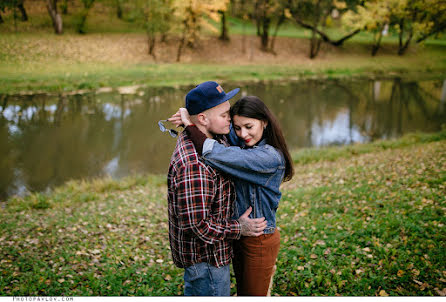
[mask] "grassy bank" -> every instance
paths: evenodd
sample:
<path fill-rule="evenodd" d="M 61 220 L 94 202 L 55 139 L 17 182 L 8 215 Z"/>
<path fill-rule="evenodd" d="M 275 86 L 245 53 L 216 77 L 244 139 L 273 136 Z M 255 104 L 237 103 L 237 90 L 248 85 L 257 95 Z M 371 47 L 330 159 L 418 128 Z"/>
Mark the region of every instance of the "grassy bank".
<path fill-rule="evenodd" d="M 279 38 L 277 42 L 278 54 L 262 53 L 258 48 L 256 36 L 249 37 L 247 50 L 242 51 L 242 36 L 236 36 L 228 45 L 211 37 L 204 41 L 200 50 L 187 49 L 180 63 L 175 63 L 176 41 L 158 47 L 158 61 L 146 54 L 144 34 L 95 34 L 87 36 L 67 35 L 58 38 L 49 34 L 38 36 L 24 34 L 16 36 L 10 34 L 0 36 L 0 44 L 5 46 L 0 49 L 0 93 L 13 94 L 25 92 L 59 92 L 106 87 L 115 87 L 133 85 L 162 86 L 188 85 L 212 79 L 220 81 L 286 80 L 313 77 L 340 77 L 369 76 L 386 77 L 398 75 L 422 77 L 444 77 L 446 69 L 446 59 L 444 47 L 433 45 L 415 48 L 402 58 L 392 53 L 395 49 L 395 44 L 376 57 L 371 57 L 366 45 L 355 43 L 340 49 L 335 49 L 327 46 L 318 58 L 311 60 L 306 57 L 308 39 Z"/>
<path fill-rule="evenodd" d="M 434 134 L 420 134 L 407 136 L 395 141 L 329 149 L 295 152 L 296 174 L 292 181 L 282 185 L 283 197 L 277 215 L 281 236 L 281 249 L 278 260 L 278 270 L 274 279 L 273 295 L 446 295 L 445 247 L 445 234 L 446 132 Z M 171 260 L 168 241 L 165 175 L 145 177 L 132 177 L 119 181 L 105 179 L 88 182 L 70 182 L 48 194 L 34 194 L 25 198 L 12 198 L 0 212 L 0 295 L 180 295 L 182 291 L 182 270 L 175 268 Z"/>

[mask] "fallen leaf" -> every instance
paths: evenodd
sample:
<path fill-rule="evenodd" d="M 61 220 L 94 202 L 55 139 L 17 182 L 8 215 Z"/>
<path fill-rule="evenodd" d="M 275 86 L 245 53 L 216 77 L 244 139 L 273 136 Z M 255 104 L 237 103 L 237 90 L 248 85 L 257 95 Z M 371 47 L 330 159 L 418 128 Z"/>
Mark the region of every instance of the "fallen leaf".
<path fill-rule="evenodd" d="M 442 297 L 446 296 L 446 288 L 442 288 L 444 289 L 441 291 L 437 288 L 435 288 L 436 292 L 440 295 L 438 296 L 444 296 Z"/>
<path fill-rule="evenodd" d="M 381 290 L 379 293 L 379 295 L 385 297 L 389 296 L 386 292 L 385 290 Z"/>
<path fill-rule="evenodd" d="M 310 258 L 313 259 L 317 259 L 317 255 L 315 254 L 311 254 Z"/>

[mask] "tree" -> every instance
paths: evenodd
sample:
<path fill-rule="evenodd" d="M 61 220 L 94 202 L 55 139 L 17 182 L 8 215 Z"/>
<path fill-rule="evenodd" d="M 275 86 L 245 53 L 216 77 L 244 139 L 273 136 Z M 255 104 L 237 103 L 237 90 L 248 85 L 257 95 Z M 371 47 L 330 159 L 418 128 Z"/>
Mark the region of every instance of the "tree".
<path fill-rule="evenodd" d="M 156 59 L 154 51 L 156 43 L 156 35 L 160 33 L 162 37 L 169 31 L 171 26 L 172 4 L 172 0 L 140 0 L 136 2 L 137 10 L 137 18 L 144 28 L 146 29 L 148 41 L 148 53 Z"/>
<path fill-rule="evenodd" d="M 345 24 L 352 28 L 362 28 L 374 34 L 374 42 L 372 48 L 372 55 L 375 55 L 380 47 L 384 27 L 387 26 L 398 33 L 398 54 L 403 56 L 412 41 L 419 43 L 431 36 L 445 30 L 446 26 L 446 2 L 442 0 L 375 0 L 366 2 L 363 6 L 358 6 L 356 12 L 352 11 L 345 15 Z"/>
<path fill-rule="evenodd" d="M 393 12 L 398 4 L 399 0 L 380 0 L 376 1 L 371 1 L 367 2 L 362 6 L 357 6 L 356 12 L 352 10 L 343 15 L 343 22 L 345 26 L 359 30 L 364 29 L 373 34 L 372 56 L 376 55 L 381 45 L 381 43 L 385 26 L 390 24 Z"/>
<path fill-rule="evenodd" d="M 226 11 L 229 0 L 209 0 L 205 1 L 195 0 L 173 0 L 173 8 L 182 33 L 177 53 L 177 61 L 180 61 L 182 52 L 185 46 L 194 47 L 198 40 L 203 28 L 206 28 L 214 32 L 219 32 L 209 20 L 210 19 L 219 22 L 219 11 Z"/>
<path fill-rule="evenodd" d="M 62 34 L 63 32 L 63 25 L 62 18 L 57 8 L 57 0 L 46 0 L 46 6 L 52 20 L 53 26 L 54 29 L 56 34 Z"/>
<path fill-rule="evenodd" d="M 15 9 L 18 8 L 21 14 L 21 21 L 28 21 L 28 16 L 26 10 L 24 6 L 24 0 L 0 0 L 0 24 L 5 22 L 1 16 L 1 12 L 5 12 L 6 8 L 8 8 L 14 10 L 14 21 L 16 17 L 16 13 Z"/>
<path fill-rule="evenodd" d="M 290 12 L 296 23 L 303 27 L 311 30 L 310 47 L 309 57 L 314 58 L 317 56 L 322 42 L 328 43 L 334 46 L 341 46 L 344 42 L 360 32 L 360 30 L 356 29 L 346 34 L 342 37 L 336 40 L 332 39 L 322 29 L 332 17 L 333 12 L 336 12 L 342 15 L 349 11 L 356 0 L 347 0 L 343 1 L 333 0 L 306 0 L 300 1 L 294 0 L 291 5 Z"/>
<path fill-rule="evenodd" d="M 24 0 L 17 0 L 16 3 L 17 3 L 17 7 L 21 13 L 22 16 L 21 21 L 28 21 L 28 18 L 26 10 L 24 6 Z"/>
<path fill-rule="evenodd" d="M 67 15 L 68 13 L 68 0 L 63 0 L 60 6 L 63 15 Z"/>
<path fill-rule="evenodd" d="M 229 38 L 227 26 L 226 17 L 226 11 L 220 10 L 218 11 L 221 16 L 221 33 L 219 37 L 220 40 L 224 41 L 228 41 L 230 40 Z"/>
<path fill-rule="evenodd" d="M 430 0 L 426 1 L 420 0 L 407 0 L 401 1 L 401 5 L 395 13 L 395 27 L 398 33 L 399 39 L 398 55 L 403 55 L 408 48 L 411 42 L 415 38 L 417 43 L 420 43 L 432 35 L 443 31 L 446 27 L 446 2 L 442 0 Z"/>
<path fill-rule="evenodd" d="M 116 12 L 118 19 L 121 19 L 122 21 L 123 17 L 122 0 L 115 0 L 116 8 Z"/>
<path fill-rule="evenodd" d="M 75 20 L 75 27 L 77 32 L 81 34 L 85 34 L 86 33 L 85 26 L 86 21 L 90 10 L 94 4 L 95 0 L 82 0 L 83 6 L 83 7 L 80 13 Z"/>

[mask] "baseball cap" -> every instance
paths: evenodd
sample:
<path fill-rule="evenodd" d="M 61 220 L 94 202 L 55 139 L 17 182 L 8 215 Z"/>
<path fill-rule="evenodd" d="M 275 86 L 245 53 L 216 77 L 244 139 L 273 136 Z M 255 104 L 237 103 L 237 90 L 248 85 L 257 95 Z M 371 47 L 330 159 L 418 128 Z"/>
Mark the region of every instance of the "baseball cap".
<path fill-rule="evenodd" d="M 233 97 L 239 92 L 240 88 L 236 88 L 228 93 L 225 93 L 224 89 L 216 82 L 212 81 L 208 81 L 198 85 L 190 91 L 186 96 L 185 103 L 186 101 L 186 108 L 190 115 L 195 115 L 202 112 L 206 110 L 214 107 L 227 101 Z"/>

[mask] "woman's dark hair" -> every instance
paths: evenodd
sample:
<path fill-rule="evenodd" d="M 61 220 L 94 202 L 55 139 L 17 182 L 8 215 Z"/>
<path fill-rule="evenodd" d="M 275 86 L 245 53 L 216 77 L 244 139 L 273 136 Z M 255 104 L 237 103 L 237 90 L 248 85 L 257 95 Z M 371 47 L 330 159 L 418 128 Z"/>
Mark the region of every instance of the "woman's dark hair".
<path fill-rule="evenodd" d="M 280 150 L 284 156 L 286 165 L 285 170 L 284 181 L 288 181 L 292 178 L 294 173 L 293 162 L 288 150 L 286 142 L 279 124 L 277 120 L 273 114 L 259 98 L 255 96 L 245 96 L 239 100 L 231 107 L 230 111 L 231 119 L 236 115 L 255 119 L 267 122 L 267 126 L 264 131 L 263 135 L 267 143 L 268 144 Z"/>

